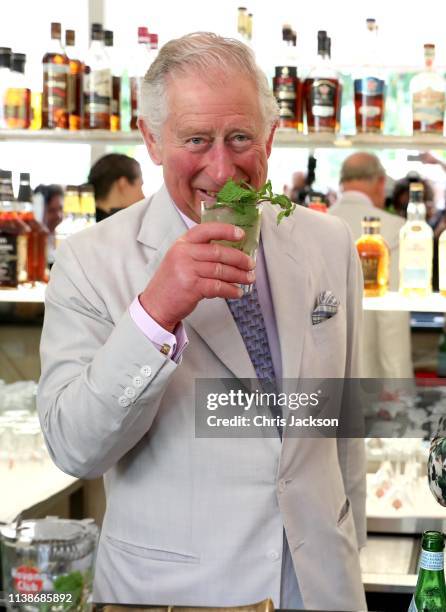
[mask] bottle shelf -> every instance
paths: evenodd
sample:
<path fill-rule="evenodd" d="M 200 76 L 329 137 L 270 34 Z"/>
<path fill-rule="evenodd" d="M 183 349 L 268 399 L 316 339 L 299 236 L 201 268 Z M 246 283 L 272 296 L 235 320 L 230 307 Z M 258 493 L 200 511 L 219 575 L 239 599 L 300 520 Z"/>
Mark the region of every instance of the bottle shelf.
<path fill-rule="evenodd" d="M 338 135 L 325 133 L 307 135 L 299 134 L 291 129 L 277 129 L 274 141 L 274 146 L 279 147 L 316 149 L 320 148 L 339 149 L 413 149 L 417 150 L 446 149 L 446 137 L 438 135 L 422 134 L 411 136 L 399 136 L 375 134 Z M 75 144 L 132 145 L 142 145 L 143 141 L 139 131 L 121 132 L 111 132 L 107 130 L 84 130 L 76 131 L 60 130 L 10 130 L 2 129 L 0 133 L 0 141 L 18 142 L 23 141 L 30 142 Z"/>
<path fill-rule="evenodd" d="M 363 306 L 364 310 L 377 311 L 400 311 L 415 312 L 446 313 L 446 298 L 437 293 L 433 293 L 429 296 L 424 298 L 406 298 L 402 296 L 397 292 L 388 292 L 385 296 L 376 298 L 363 298 Z M 25 302 L 40 303 L 44 302 L 46 284 L 38 284 L 34 287 L 20 287 L 17 289 L 0 289 L 0 302 Z"/>

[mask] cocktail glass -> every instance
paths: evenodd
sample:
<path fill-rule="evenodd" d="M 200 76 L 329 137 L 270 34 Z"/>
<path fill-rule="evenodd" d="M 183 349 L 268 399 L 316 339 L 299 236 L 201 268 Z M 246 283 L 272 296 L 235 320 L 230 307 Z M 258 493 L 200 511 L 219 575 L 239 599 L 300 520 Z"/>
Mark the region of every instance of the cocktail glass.
<path fill-rule="evenodd" d="M 234 208 L 223 203 L 215 202 L 201 201 L 201 223 L 216 222 L 232 224 L 243 229 L 245 233 L 244 238 L 239 241 L 227 241 L 223 240 L 213 241 L 223 245 L 235 248 L 242 251 L 251 257 L 256 260 L 257 252 L 260 238 L 262 203 L 250 205 L 245 205 L 239 208 Z M 252 284 L 244 285 L 240 284 L 244 295 L 249 294 L 252 290 Z"/>

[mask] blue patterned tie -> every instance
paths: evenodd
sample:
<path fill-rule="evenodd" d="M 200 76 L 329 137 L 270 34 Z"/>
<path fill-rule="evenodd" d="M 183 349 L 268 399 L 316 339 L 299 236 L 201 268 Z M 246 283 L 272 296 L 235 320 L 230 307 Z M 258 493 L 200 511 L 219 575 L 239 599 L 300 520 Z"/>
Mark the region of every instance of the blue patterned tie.
<path fill-rule="evenodd" d="M 272 360 L 264 319 L 261 310 L 257 292 L 256 284 L 254 282 L 251 293 L 250 293 L 237 300 L 227 300 L 228 306 L 244 342 L 259 381 L 263 391 L 271 393 L 277 393 L 277 388 Z M 270 408 L 274 416 L 280 416 L 282 413 L 280 406 L 271 406 Z M 279 431 L 281 434 L 281 427 Z"/>

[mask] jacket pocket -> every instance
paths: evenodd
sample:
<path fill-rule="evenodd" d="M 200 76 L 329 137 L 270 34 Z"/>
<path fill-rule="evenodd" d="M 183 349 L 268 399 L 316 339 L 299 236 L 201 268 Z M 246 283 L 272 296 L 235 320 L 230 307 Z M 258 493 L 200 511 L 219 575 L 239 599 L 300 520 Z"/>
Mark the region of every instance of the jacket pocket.
<path fill-rule="evenodd" d="M 105 535 L 106 542 L 114 548 L 135 556 L 162 562 L 170 562 L 192 564 L 200 563 L 200 558 L 197 554 L 183 551 L 175 551 L 162 548 L 142 546 L 121 540 L 108 535 Z"/>

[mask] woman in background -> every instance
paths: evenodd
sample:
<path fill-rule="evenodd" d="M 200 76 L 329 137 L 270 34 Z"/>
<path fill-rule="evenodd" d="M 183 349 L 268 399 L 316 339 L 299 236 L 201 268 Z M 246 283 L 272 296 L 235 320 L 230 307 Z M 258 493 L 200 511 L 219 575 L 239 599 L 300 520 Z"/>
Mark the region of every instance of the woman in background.
<path fill-rule="evenodd" d="M 41 184 L 34 190 L 34 194 L 40 194 L 43 201 L 43 206 L 42 221 L 48 230 L 48 236 L 47 259 L 50 268 L 54 262 L 56 243 L 55 229 L 60 224 L 63 219 L 63 207 L 64 191 L 62 186 L 53 184 L 51 185 L 45 185 Z"/>
<path fill-rule="evenodd" d="M 113 153 L 104 156 L 95 162 L 90 171 L 88 181 L 93 187 L 95 195 L 96 207 L 96 221 L 98 222 L 110 216 L 116 212 L 136 202 L 145 198 L 142 188 L 143 180 L 140 165 L 135 159 L 122 154 Z"/>

